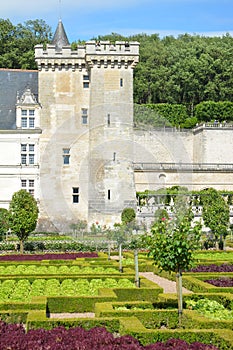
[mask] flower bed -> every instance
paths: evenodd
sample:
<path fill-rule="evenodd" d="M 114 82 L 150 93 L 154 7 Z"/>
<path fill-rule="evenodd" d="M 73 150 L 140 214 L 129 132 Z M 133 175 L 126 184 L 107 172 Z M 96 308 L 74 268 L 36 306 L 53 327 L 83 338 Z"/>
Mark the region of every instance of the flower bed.
<path fill-rule="evenodd" d="M 89 252 L 79 252 L 77 253 L 57 253 L 33 254 L 25 254 L 21 255 L 17 254 L 7 255 L 0 255 L 0 261 L 27 261 L 29 260 L 33 261 L 50 260 L 72 260 L 78 258 L 97 258 L 98 254 L 97 253 Z"/>
<path fill-rule="evenodd" d="M 233 264 L 223 264 L 219 265 L 213 264 L 209 264 L 211 265 L 199 265 L 194 268 L 191 269 L 191 272 L 200 272 L 198 273 L 205 272 L 233 272 Z"/>
<path fill-rule="evenodd" d="M 96 327 L 89 330 L 85 330 L 80 327 L 76 327 L 68 329 L 61 326 L 48 331 L 42 329 L 30 330 L 26 333 L 22 325 L 9 325 L 1 321 L 0 322 L 1 346 L 1 350 L 45 350 L 49 349 L 58 350 L 77 350 L 81 349 L 92 350 L 144 350 L 164 350 L 168 349 L 185 350 L 219 350 L 214 346 L 196 342 L 190 345 L 183 340 L 175 339 L 169 339 L 164 343 L 160 342 L 153 344 L 144 346 L 140 345 L 139 341 L 131 336 L 114 337 L 114 335 L 102 327 Z"/>
<path fill-rule="evenodd" d="M 213 285 L 219 287 L 233 287 L 233 278 L 227 277 L 222 277 L 220 278 L 210 279 L 203 281 L 205 282 Z"/>

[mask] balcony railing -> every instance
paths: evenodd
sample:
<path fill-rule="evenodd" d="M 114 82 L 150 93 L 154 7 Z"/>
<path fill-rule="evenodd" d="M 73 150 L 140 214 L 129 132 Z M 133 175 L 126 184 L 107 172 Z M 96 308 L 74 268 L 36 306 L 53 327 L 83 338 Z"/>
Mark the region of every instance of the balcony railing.
<path fill-rule="evenodd" d="M 232 172 L 233 170 L 233 163 L 152 163 L 134 162 L 133 165 L 134 171 L 164 171 L 195 172 Z"/>

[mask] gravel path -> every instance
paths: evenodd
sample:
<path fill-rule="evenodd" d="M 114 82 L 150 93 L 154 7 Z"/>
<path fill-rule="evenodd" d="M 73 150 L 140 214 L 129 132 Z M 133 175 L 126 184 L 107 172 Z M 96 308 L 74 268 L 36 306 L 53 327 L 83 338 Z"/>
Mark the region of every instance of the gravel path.
<path fill-rule="evenodd" d="M 172 281 L 154 274 L 153 272 L 141 272 L 140 275 L 157 284 L 164 289 L 164 293 L 176 293 L 176 282 Z M 192 292 L 183 287 L 183 293 L 191 294 Z"/>

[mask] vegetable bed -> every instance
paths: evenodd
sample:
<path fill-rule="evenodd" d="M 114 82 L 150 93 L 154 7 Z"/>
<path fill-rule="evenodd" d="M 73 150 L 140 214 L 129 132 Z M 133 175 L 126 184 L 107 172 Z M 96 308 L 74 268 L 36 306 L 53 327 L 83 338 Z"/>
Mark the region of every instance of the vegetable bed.
<path fill-rule="evenodd" d="M 123 278 L 118 280 L 111 278 L 107 278 L 105 279 L 78 279 L 74 280 L 70 279 L 65 279 L 60 282 L 59 279 L 35 279 L 31 284 L 29 280 L 25 279 L 18 280 L 18 281 L 11 279 L 1 282 L 0 287 L 0 301 L 3 302 L 12 301 L 21 302 L 30 301 L 32 296 L 93 296 L 98 295 L 99 288 L 135 288 L 134 283 L 127 279 Z"/>
<path fill-rule="evenodd" d="M 58 275 L 63 274 L 61 275 L 84 274 L 120 274 L 119 270 L 115 268 L 111 267 L 92 267 L 86 266 L 86 267 L 63 265 L 58 266 L 52 265 L 48 266 L 44 265 L 29 265 L 23 264 L 19 265 L 0 265 L 0 275 L 41 275 L 46 274 L 44 275 L 49 275 L 53 274 Z"/>

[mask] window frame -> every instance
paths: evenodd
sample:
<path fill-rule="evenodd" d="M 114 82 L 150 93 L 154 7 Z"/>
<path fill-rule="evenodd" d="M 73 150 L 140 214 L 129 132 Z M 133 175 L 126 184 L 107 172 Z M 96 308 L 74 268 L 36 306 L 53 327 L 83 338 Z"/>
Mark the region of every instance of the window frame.
<path fill-rule="evenodd" d="M 79 187 L 72 187 L 72 200 L 73 204 L 78 204 L 79 202 L 79 198 L 80 200 L 79 195 L 80 197 Z"/>
<path fill-rule="evenodd" d="M 68 147 L 64 147 L 62 150 L 63 154 L 62 152 L 63 161 L 63 165 L 68 166 L 66 165 L 70 165 L 70 148 Z"/>

